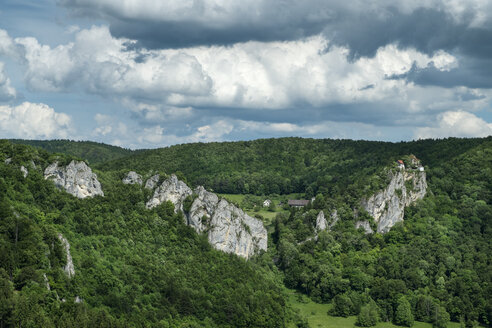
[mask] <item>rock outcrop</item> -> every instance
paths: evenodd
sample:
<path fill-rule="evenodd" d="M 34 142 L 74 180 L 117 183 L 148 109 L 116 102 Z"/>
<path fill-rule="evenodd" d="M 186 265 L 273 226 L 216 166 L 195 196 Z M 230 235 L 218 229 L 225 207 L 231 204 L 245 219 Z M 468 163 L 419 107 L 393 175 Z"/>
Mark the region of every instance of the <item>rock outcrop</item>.
<path fill-rule="evenodd" d="M 154 194 L 151 199 L 147 202 L 146 207 L 149 209 L 153 208 L 167 201 L 171 201 L 174 205 L 176 213 L 178 210 L 183 211 L 183 203 L 185 198 L 192 195 L 192 191 L 184 182 L 177 179 L 176 175 L 173 174 L 167 179 L 155 190 Z"/>
<path fill-rule="evenodd" d="M 206 232 L 209 243 L 216 249 L 229 253 L 233 253 L 244 258 L 248 258 L 254 254 L 257 250 L 267 250 L 267 232 L 261 221 L 248 215 L 234 205 L 229 203 L 225 199 L 221 199 L 215 194 L 206 190 L 200 186 L 193 191 L 183 182 L 177 179 L 175 175 L 170 176 L 155 191 L 153 196 L 146 205 L 149 209 L 159 205 L 167 201 L 171 201 L 175 206 L 175 211 L 181 211 L 185 213 L 187 224 L 194 228 L 198 233 Z M 188 196 L 192 197 L 192 202 L 190 207 L 185 209 L 183 205 L 185 200 Z"/>
<path fill-rule="evenodd" d="M 153 190 L 157 185 L 159 181 L 160 176 L 161 175 L 157 174 L 148 179 L 145 184 L 145 188 Z"/>
<path fill-rule="evenodd" d="M 64 270 L 66 274 L 69 278 L 72 278 L 75 274 L 75 270 L 72 258 L 70 251 L 70 245 L 67 239 L 63 237 L 63 235 L 59 233 L 58 234 L 58 238 L 60 241 L 66 253 L 66 265 L 64 266 Z"/>
<path fill-rule="evenodd" d="M 317 217 L 316 222 L 316 230 L 318 231 L 327 230 L 331 230 L 335 225 L 338 222 L 339 218 L 338 213 L 336 209 L 335 209 L 331 212 L 330 216 L 330 220 L 329 224 L 328 221 L 325 217 L 324 211 L 320 211 Z"/>
<path fill-rule="evenodd" d="M 137 184 L 142 185 L 143 183 L 142 176 L 133 171 L 130 171 L 124 179 L 122 180 L 123 184 Z"/>
<path fill-rule="evenodd" d="M 373 217 L 377 224 L 377 232 L 384 233 L 389 231 L 391 227 L 398 222 L 403 221 L 405 207 L 424 197 L 427 190 L 426 175 L 424 171 L 409 169 L 401 169 L 397 171 L 393 170 L 389 170 L 390 180 L 389 185 L 383 190 L 376 193 L 368 198 L 362 200 L 361 204 L 364 209 Z"/>
<path fill-rule="evenodd" d="M 365 220 L 363 221 L 357 221 L 355 225 L 355 228 L 358 229 L 362 227 L 365 231 L 366 234 L 370 234 L 374 232 L 373 231 L 370 225 L 369 221 Z"/>
<path fill-rule="evenodd" d="M 26 178 L 27 177 L 29 172 L 28 171 L 26 168 L 27 167 L 22 166 L 21 165 L 20 170 L 22 173 L 24 178 Z"/>
<path fill-rule="evenodd" d="M 316 230 L 319 231 L 326 230 L 328 226 L 328 224 L 323 211 L 320 211 L 316 219 Z"/>
<path fill-rule="evenodd" d="M 267 232 L 261 221 L 251 217 L 235 206 L 222 199 L 217 205 L 209 223 L 210 229 L 208 233 L 208 239 L 214 248 L 228 253 L 232 253 L 247 258 L 254 254 L 258 250 L 267 250 Z"/>
<path fill-rule="evenodd" d="M 93 197 L 97 195 L 104 196 L 100 183 L 97 179 L 97 176 L 83 161 L 79 162 L 72 160 L 68 166 L 59 166 L 57 161 L 50 165 L 45 169 L 44 174 L 45 179 L 53 180 L 57 187 L 62 188 L 72 195 L 82 199 L 88 197 Z"/>

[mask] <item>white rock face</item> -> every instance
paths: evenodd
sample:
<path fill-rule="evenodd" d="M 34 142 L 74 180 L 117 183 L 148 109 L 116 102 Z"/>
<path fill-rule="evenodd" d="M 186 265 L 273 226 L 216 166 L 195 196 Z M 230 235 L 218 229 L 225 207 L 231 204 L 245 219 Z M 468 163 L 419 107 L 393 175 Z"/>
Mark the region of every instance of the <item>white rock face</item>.
<path fill-rule="evenodd" d="M 143 185 L 142 176 L 133 171 L 130 171 L 124 179 L 122 180 L 123 184 L 136 184 Z"/>
<path fill-rule="evenodd" d="M 330 223 L 328 223 L 328 222 L 323 211 L 320 211 L 317 217 L 316 222 L 316 230 L 318 231 L 327 230 L 331 230 L 339 220 L 339 217 L 336 209 L 335 209 L 331 212 L 330 217 Z"/>
<path fill-rule="evenodd" d="M 370 226 L 370 223 L 366 220 L 362 221 L 357 221 L 355 225 L 355 228 L 358 229 L 361 227 L 364 228 L 366 234 L 370 234 L 374 232 L 373 231 Z"/>
<path fill-rule="evenodd" d="M 21 165 L 20 170 L 22 173 L 24 178 L 26 178 L 29 172 L 28 171 L 23 165 L 22 167 Z"/>
<path fill-rule="evenodd" d="M 383 190 L 378 192 L 367 199 L 363 199 L 361 203 L 362 207 L 373 217 L 378 224 L 377 231 L 381 233 L 386 233 L 398 222 L 403 221 L 405 207 L 424 197 L 427 190 L 426 176 L 425 172 L 414 170 L 401 170 L 396 172 L 390 171 L 391 180 L 388 186 Z M 407 189 L 406 181 L 412 187 Z"/>
<path fill-rule="evenodd" d="M 64 249 L 66 253 L 66 262 L 67 262 L 64 268 L 64 270 L 68 277 L 71 278 L 75 275 L 75 270 L 72 258 L 70 251 L 70 245 L 67 239 L 63 237 L 63 235 L 59 233 L 58 234 L 58 238 L 61 242 Z"/>
<path fill-rule="evenodd" d="M 163 182 L 155 191 L 153 196 L 147 204 L 147 208 L 152 208 L 161 204 L 166 201 L 171 201 L 175 206 L 176 211 L 180 210 L 184 212 L 183 205 L 185 198 L 192 195 L 195 197 L 192 203 L 188 213 L 185 213 L 187 217 L 187 224 L 194 228 L 198 233 L 206 232 L 208 236 L 208 240 L 213 247 L 224 252 L 231 253 L 247 258 L 251 256 L 258 250 L 267 250 L 267 232 L 261 221 L 248 215 L 234 205 L 229 203 L 224 199 L 220 200 L 216 194 L 205 190 L 202 186 L 197 187 L 194 192 L 183 182 L 178 180 L 176 176 L 173 175 Z"/>
<path fill-rule="evenodd" d="M 267 250 L 267 232 L 261 221 L 246 214 L 242 210 L 223 199 L 219 201 L 209 223 L 211 228 L 208 233 L 208 239 L 212 246 L 219 250 L 229 253 L 233 253 L 243 257 L 248 258 L 258 250 Z"/>
<path fill-rule="evenodd" d="M 153 208 L 167 201 L 171 201 L 174 205 L 176 213 L 178 210 L 183 211 L 183 202 L 187 196 L 192 196 L 192 190 L 183 182 L 177 179 L 176 175 L 173 174 L 167 179 L 156 189 L 152 198 L 147 202 L 146 207 L 149 209 Z"/>
<path fill-rule="evenodd" d="M 200 186 L 195 189 L 194 193 L 197 196 L 193 202 L 189 213 L 188 214 L 188 224 L 194 228 L 198 233 L 203 232 L 207 228 L 207 224 L 210 223 L 212 215 L 214 214 L 216 209 L 219 202 L 218 196 L 211 192 L 206 191 L 204 187 Z M 205 218 L 205 221 L 201 220 Z"/>
<path fill-rule="evenodd" d="M 326 230 L 328 225 L 323 211 L 320 211 L 316 219 L 316 230 L 320 231 L 325 230 Z"/>
<path fill-rule="evenodd" d="M 145 184 L 145 188 L 149 189 L 153 189 L 157 186 L 160 176 L 161 175 L 157 174 L 148 179 Z"/>
<path fill-rule="evenodd" d="M 43 277 L 45 285 L 45 286 L 49 292 L 51 289 L 51 287 L 48 280 L 46 273 L 43 273 Z"/>
<path fill-rule="evenodd" d="M 64 167 L 58 166 L 58 161 L 50 165 L 45 169 L 44 174 L 45 179 L 53 180 L 56 186 L 64 189 L 69 193 L 79 198 L 93 197 L 99 195 L 104 196 L 100 183 L 97 179 L 97 175 L 82 161 L 78 162 L 72 160 L 68 166 Z"/>

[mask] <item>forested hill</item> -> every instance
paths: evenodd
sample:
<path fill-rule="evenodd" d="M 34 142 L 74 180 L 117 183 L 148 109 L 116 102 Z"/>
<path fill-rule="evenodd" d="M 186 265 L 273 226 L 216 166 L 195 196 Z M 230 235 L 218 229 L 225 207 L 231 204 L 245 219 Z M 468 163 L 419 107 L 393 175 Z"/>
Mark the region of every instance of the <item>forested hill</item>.
<path fill-rule="evenodd" d="M 491 141 L 490 137 L 478 139 L 462 139 L 452 138 L 440 140 L 427 140 L 397 143 L 364 141 L 320 139 L 286 138 L 233 142 L 186 144 L 146 151 L 124 158 L 97 165 L 102 170 L 114 170 L 130 167 L 142 173 L 146 173 L 150 170 L 169 172 L 180 172 L 192 185 L 203 185 L 220 193 L 285 194 L 296 192 L 307 192 L 309 197 L 321 193 L 332 196 L 351 188 L 357 189 L 347 191 L 358 194 L 362 191 L 360 186 L 369 186 L 372 182 L 371 190 L 379 188 L 381 183 L 371 177 L 400 156 L 414 153 L 425 165 L 434 166 L 446 162 L 476 146 Z M 354 181 L 362 182 L 354 185 Z"/>
<path fill-rule="evenodd" d="M 299 328 L 310 326 L 289 307 L 284 286 L 306 295 L 316 302 L 330 303 L 330 314 L 343 317 L 357 315 L 358 326 L 373 326 L 382 321 L 409 327 L 416 320 L 430 323 L 426 327 L 446 328 L 450 320 L 463 323 L 461 327 L 492 326 L 492 137 L 478 139 L 449 139 L 394 143 L 344 140 L 319 140 L 295 138 L 269 139 L 251 141 L 181 145 L 137 153 L 100 144 L 63 141 L 41 142 L 43 149 L 0 140 L 0 327 L 284 327 L 295 322 Z M 297 191 L 316 199 L 303 208 L 288 208 L 285 204 L 272 209 L 273 216 L 264 221 L 268 232 L 268 249 L 247 260 L 213 249 L 205 234 L 199 234 L 186 224 L 186 217 L 168 201 L 150 210 L 145 206 L 155 191 L 138 184 L 124 184 L 122 180 L 130 170 L 142 174 L 143 182 L 157 171 L 162 175 L 176 173 L 193 184 L 201 184 L 222 192 L 247 194 L 236 197 L 264 199 L 250 194 L 263 194 L 278 203 L 279 197 L 270 194 Z M 374 227 L 375 219 L 361 209 L 361 198 L 388 187 L 388 172 L 407 172 L 396 168 L 394 160 L 408 161 L 410 153 L 419 158 L 426 169 L 419 174 L 428 182 L 427 194 L 404 208 L 404 217 L 385 234 L 356 228 L 358 221 L 365 220 Z M 74 197 L 46 179 L 45 170 L 57 161 L 62 167 L 72 162 L 73 155 L 100 163 L 92 166 L 105 194 L 84 200 Z M 75 274 L 66 275 L 70 252 Z M 317 220 L 322 210 L 327 220 L 322 230 Z M 47 150 L 65 153 L 52 155 Z M 325 321 L 333 320 L 324 312 Z M 68 252 L 64 240 L 71 244 Z"/>
<path fill-rule="evenodd" d="M 86 160 L 91 164 L 94 164 L 117 159 L 140 152 L 115 146 L 89 141 L 54 140 L 34 140 L 12 139 L 11 142 L 21 144 L 28 145 L 41 148 L 51 153 L 61 153 L 65 154 Z"/>

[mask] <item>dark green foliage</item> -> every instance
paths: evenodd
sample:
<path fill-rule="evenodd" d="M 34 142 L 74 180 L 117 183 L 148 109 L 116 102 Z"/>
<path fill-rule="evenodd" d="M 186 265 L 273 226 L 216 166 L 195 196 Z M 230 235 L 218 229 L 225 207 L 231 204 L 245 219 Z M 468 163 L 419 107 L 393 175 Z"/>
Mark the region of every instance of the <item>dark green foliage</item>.
<path fill-rule="evenodd" d="M 125 157 L 141 151 L 134 151 L 127 149 L 95 142 L 87 141 L 55 140 L 28 140 L 14 139 L 10 142 L 33 146 L 41 148 L 51 153 L 61 153 L 86 160 L 92 164 L 100 163 Z"/>
<path fill-rule="evenodd" d="M 250 261 L 212 249 L 205 236 L 198 234 L 186 224 L 182 213 L 175 214 L 173 205 L 169 202 L 149 211 L 144 207 L 150 191 L 134 185 L 121 184 L 121 172 L 97 172 L 106 196 L 80 200 L 55 188 L 52 182 L 44 179 L 42 171 L 52 159 L 50 154 L 29 147 L 0 142 L 0 157 L 13 157 L 11 164 L 0 164 L 0 327 L 133 327 L 137 326 L 158 327 L 280 327 L 284 326 L 287 310 L 281 281 L 262 259 Z M 66 254 L 57 236 L 61 232 L 70 243 L 76 274 L 71 280 L 65 275 Z M 28 177 L 24 178 L 19 169 L 20 165 L 28 165 L 30 160 L 26 153 L 36 158 L 38 169 L 30 168 Z M 73 302 L 77 296 L 83 299 L 82 303 Z"/>
<path fill-rule="evenodd" d="M 357 317 L 356 325 L 363 327 L 371 327 L 376 325 L 379 320 L 379 311 L 378 307 L 375 302 L 372 300 L 370 302 L 362 307 Z"/>
<path fill-rule="evenodd" d="M 462 153 L 484 142 L 488 139 L 456 139 L 452 138 L 438 141 L 428 140 L 414 142 L 396 143 L 343 140 L 288 138 L 264 139 L 240 142 L 204 143 L 187 144 L 146 151 L 121 159 L 98 165 L 101 170 L 110 170 L 129 168 L 142 172 L 154 170 L 170 173 L 180 171 L 192 185 L 202 185 L 219 193 L 254 194 L 258 195 L 281 194 L 300 192 L 314 196 L 320 192 L 332 199 L 341 193 L 345 194 L 344 202 L 352 205 L 363 195 L 379 189 L 387 184 L 388 175 L 381 171 L 383 167 L 394 165 L 395 161 L 404 155 L 413 153 L 427 165 L 433 167 L 452 158 L 455 154 Z"/>
<path fill-rule="evenodd" d="M 452 139 L 440 141 L 424 141 L 404 146 L 420 147 L 421 155 L 436 165 L 425 168 L 430 191 L 425 199 L 406 209 L 404 224 L 396 224 L 387 234 L 365 234 L 354 229 L 353 209 L 344 201 L 351 196 L 341 190 L 338 197 L 317 197 L 313 205 L 317 209 L 323 209 L 326 214 L 337 208 L 340 220 L 330 233 L 319 233 L 317 240 L 310 239 L 314 233 L 313 217 L 309 208 L 292 212 L 289 217 L 278 217 L 274 222 L 273 238 L 277 246 L 279 268 L 284 272 L 286 285 L 309 295 L 315 301 L 341 303 L 337 295 L 344 294 L 344 301 L 353 292 L 363 293 L 367 291 L 379 307 L 382 321 L 394 321 L 401 295 L 406 295 L 416 320 L 436 323 L 436 317 L 440 308 L 444 309 L 453 321 L 459 321 L 462 316 L 466 322 L 478 321 L 490 326 L 492 302 L 491 291 L 492 273 L 492 142 L 485 138 L 483 144 L 476 145 L 474 140 L 470 140 L 471 149 L 461 153 L 465 148 L 463 140 Z M 367 219 L 365 211 L 359 211 L 359 219 Z M 448 148 L 451 143 L 456 143 L 456 150 Z M 346 315 L 348 311 L 338 311 L 340 315 Z M 443 149 L 439 150 L 437 145 L 441 145 Z"/>
<path fill-rule="evenodd" d="M 399 298 L 397 305 L 394 322 L 398 325 L 403 326 L 410 327 L 412 326 L 414 322 L 414 318 L 412 312 L 411 306 L 407 299 L 403 296 L 403 297 Z"/>
<path fill-rule="evenodd" d="M 446 328 L 448 323 L 450 319 L 450 317 L 445 308 L 441 306 L 436 306 L 435 311 L 435 313 L 433 317 L 432 324 L 433 328 Z"/>
<path fill-rule="evenodd" d="M 348 295 L 344 294 L 337 294 L 333 299 L 333 307 L 330 313 L 332 315 L 336 316 L 347 317 L 350 315 L 354 314 L 354 305 L 352 301 Z"/>
<path fill-rule="evenodd" d="M 68 162 L 73 158 L 66 155 L 53 155 L 41 150 L 0 141 L 0 290 L 8 301 L 0 304 L 0 315 L 8 326 L 38 322 L 45 326 L 112 326 L 197 326 L 211 327 L 282 326 L 288 316 L 281 283 L 305 293 L 318 302 L 333 302 L 336 316 L 359 315 L 359 325 L 372 324 L 375 312 L 382 320 L 408 324 L 410 316 L 443 328 L 448 320 L 490 326 L 492 318 L 492 142 L 491 137 L 482 139 L 451 139 L 396 143 L 291 138 L 230 143 L 193 144 L 148 151 L 99 165 L 98 175 L 107 197 L 79 200 L 59 190 L 43 178 L 41 169 L 56 159 Z M 182 214 L 175 214 L 171 202 L 149 211 L 144 208 L 151 191 L 121 183 L 121 176 L 130 170 L 146 173 L 152 170 L 169 174 L 177 172 L 193 185 L 203 184 L 217 192 L 257 194 L 244 197 L 242 206 L 250 208 L 261 207 L 264 194 L 299 192 L 317 196 L 312 205 L 276 216 L 270 228 L 268 253 L 248 261 L 213 250 L 205 238 L 185 225 Z M 413 153 L 425 164 L 429 191 L 425 199 L 406 209 L 404 222 L 396 225 L 386 234 L 368 234 L 354 229 L 354 209 L 374 226 L 374 221 L 358 208 L 361 198 L 387 185 L 388 171 L 383 168 L 393 166 L 396 160 Z M 71 244 L 77 274 L 71 281 L 64 275 L 65 254 L 56 236 L 61 231 Z M 341 220 L 329 231 L 315 232 L 316 215 L 322 209 L 330 224 L 332 209 L 336 209 Z M 32 158 L 40 170 L 30 168 L 25 180 L 19 170 L 20 165 L 28 165 Z M 51 292 L 45 288 L 44 273 L 51 285 Z M 75 305 L 74 296 L 80 296 L 85 302 Z M 192 198 L 185 200 L 185 210 L 191 206 Z M 3 165 L 5 158 L 13 158 L 10 165 Z M 56 296 L 69 300 L 62 304 Z M 31 308 L 27 316 L 20 310 Z"/>

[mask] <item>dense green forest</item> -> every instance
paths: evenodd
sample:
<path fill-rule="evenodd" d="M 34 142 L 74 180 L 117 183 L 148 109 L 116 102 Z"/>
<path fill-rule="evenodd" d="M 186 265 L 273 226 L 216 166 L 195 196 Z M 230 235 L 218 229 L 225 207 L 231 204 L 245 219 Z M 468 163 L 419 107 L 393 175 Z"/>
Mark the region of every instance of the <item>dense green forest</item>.
<path fill-rule="evenodd" d="M 380 321 L 389 321 L 402 326 L 411 326 L 414 321 L 430 322 L 434 327 L 445 327 L 450 319 L 468 327 L 492 325 L 492 141 L 490 137 L 479 139 L 445 139 L 395 143 L 343 140 L 324 140 L 289 138 L 234 142 L 180 145 L 159 149 L 134 152 L 95 143 L 60 141 L 38 143 L 41 149 L 5 141 L 0 142 L 0 327 L 20 326 L 65 327 L 283 327 L 291 320 L 300 327 L 308 325 L 288 307 L 284 285 L 307 295 L 316 302 L 333 303 L 331 315 L 342 316 L 357 315 L 358 326 L 371 326 Z M 278 214 L 269 228 L 269 250 L 248 261 L 213 249 L 205 237 L 184 224 L 184 219 L 167 203 L 149 211 L 144 208 L 151 192 L 136 185 L 122 185 L 121 178 L 129 169 L 145 175 L 155 172 L 174 173 L 193 186 L 201 185 L 220 193 L 265 195 L 301 193 L 307 198 L 316 197 L 313 203 L 304 208 Z M 407 154 L 415 154 L 425 166 L 429 188 L 427 196 L 405 211 L 405 220 L 385 234 L 367 234 L 355 228 L 354 210 L 362 197 L 385 187 L 387 179 L 382 170 Z M 80 200 L 55 188 L 51 182 L 44 180 L 41 169 L 56 159 L 66 163 L 73 156 L 86 159 L 96 171 L 106 196 Z M 341 219 L 331 231 L 315 232 L 315 221 L 319 210 L 329 213 L 336 208 Z M 66 255 L 56 233 L 61 233 L 69 240 L 77 274 L 70 280 L 63 272 Z M 22 164 L 30 170 L 25 179 L 19 169 Z"/>
<path fill-rule="evenodd" d="M 142 173 L 152 170 L 160 170 L 166 172 L 181 172 L 188 182 L 194 185 L 201 185 L 220 193 L 252 194 L 261 195 L 306 192 L 308 198 L 320 193 L 330 197 L 348 193 L 357 199 L 361 194 L 380 188 L 384 182 L 376 179 L 382 168 L 392 163 L 401 156 L 415 153 L 427 166 L 434 167 L 450 160 L 457 155 L 492 139 L 459 139 L 453 138 L 437 141 L 429 140 L 396 143 L 363 141 L 320 139 L 282 138 L 280 139 L 263 139 L 243 142 L 201 143 L 187 144 L 146 151 L 121 159 L 98 165 L 101 170 L 115 170 L 130 167 Z"/>
<path fill-rule="evenodd" d="M 61 153 L 85 160 L 89 163 L 92 164 L 100 163 L 121 158 L 142 151 L 140 150 L 134 151 L 119 147 L 96 142 L 86 141 L 54 140 L 47 141 L 43 140 L 10 139 L 12 143 L 29 145 L 41 148 L 51 153 Z"/>
<path fill-rule="evenodd" d="M 131 185 L 122 185 L 119 174 L 98 172 L 106 196 L 81 200 L 56 189 L 53 183 L 44 179 L 41 171 L 33 168 L 30 159 L 39 167 L 45 166 L 55 158 L 44 151 L 3 141 L 0 145 L 0 327 L 255 327 L 282 327 L 287 317 L 281 281 L 269 261 L 261 257 L 251 261 L 213 250 L 206 238 L 185 225 L 182 214 L 175 214 L 172 205 L 167 204 L 150 211 L 143 206 L 150 191 Z M 66 261 L 66 255 L 57 237 L 59 231 L 70 241 L 76 273 L 72 279 L 67 278 L 62 268 Z M 29 174 L 25 179 L 18 168 L 22 164 L 29 168 Z M 4 164 L 5 158 L 12 158 L 10 164 Z M 83 300 L 80 304 L 75 302 L 76 296 Z"/>

